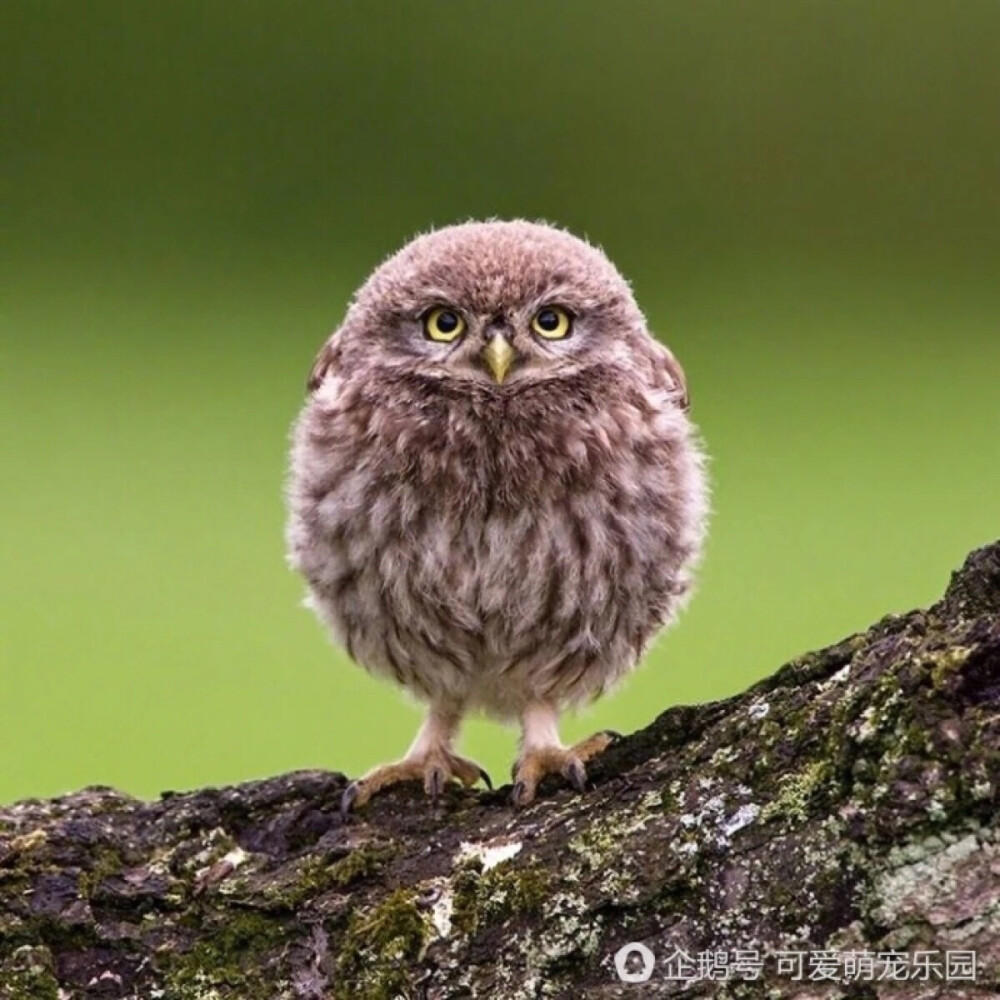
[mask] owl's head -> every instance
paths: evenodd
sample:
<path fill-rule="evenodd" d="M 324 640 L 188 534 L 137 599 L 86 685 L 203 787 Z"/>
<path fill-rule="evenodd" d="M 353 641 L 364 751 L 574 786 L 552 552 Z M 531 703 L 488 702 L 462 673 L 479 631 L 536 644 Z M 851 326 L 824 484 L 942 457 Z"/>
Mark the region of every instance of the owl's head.
<path fill-rule="evenodd" d="M 357 293 L 342 324 L 318 356 L 309 379 L 309 389 L 317 389 L 332 368 L 384 376 L 414 374 L 480 392 L 503 393 L 597 367 L 644 368 L 654 350 L 677 383 L 679 402 L 686 406 L 683 373 L 674 358 L 654 342 L 626 281 L 601 250 L 556 227 L 523 221 L 489 221 L 454 225 L 417 237 L 377 268 Z"/>

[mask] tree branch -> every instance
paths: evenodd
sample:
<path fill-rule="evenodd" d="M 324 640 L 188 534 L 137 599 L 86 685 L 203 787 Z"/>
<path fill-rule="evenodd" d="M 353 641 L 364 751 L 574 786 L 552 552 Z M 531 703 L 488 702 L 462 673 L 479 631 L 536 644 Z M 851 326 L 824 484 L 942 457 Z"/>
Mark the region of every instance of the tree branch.
<path fill-rule="evenodd" d="M 490 794 L 451 789 L 435 808 L 417 789 L 388 792 L 359 816 L 342 819 L 337 807 L 346 779 L 337 773 L 301 772 L 230 788 L 169 795 L 151 804 L 99 787 L 50 801 L 26 801 L 0 811 L 0 998 L 131 998 L 175 1000 L 380 1000 L 384 998 L 693 997 L 995 997 L 1000 990 L 1000 553 L 999 543 L 972 553 L 938 605 L 885 619 L 865 632 L 792 662 L 739 697 L 700 706 L 673 708 L 609 751 L 591 767 L 592 788 L 583 796 L 549 785 L 535 806 L 514 812 L 505 789 Z M 977 952 L 978 982 L 850 982 L 795 981 L 774 951 L 869 952 Z M 737 948 L 769 954 L 758 982 L 672 979 L 671 956 Z M 613 956 L 629 942 L 643 942 L 657 962 L 644 987 L 619 981 Z M 636 953 L 624 967 L 630 974 L 643 963 Z"/>

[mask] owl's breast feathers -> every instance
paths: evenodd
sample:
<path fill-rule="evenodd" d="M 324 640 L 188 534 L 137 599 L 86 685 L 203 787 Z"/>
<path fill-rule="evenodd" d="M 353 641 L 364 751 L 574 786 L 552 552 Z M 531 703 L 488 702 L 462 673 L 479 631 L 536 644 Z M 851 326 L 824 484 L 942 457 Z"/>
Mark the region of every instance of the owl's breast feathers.
<path fill-rule="evenodd" d="M 292 563 L 306 575 L 315 607 L 357 662 L 427 697 L 453 697 L 501 716 L 515 714 L 527 701 L 545 696 L 563 704 L 598 695 L 633 667 L 649 640 L 673 617 L 690 588 L 690 571 L 701 547 L 707 505 L 701 455 L 690 424 L 666 386 L 584 371 L 580 375 L 511 392 L 476 392 L 410 376 L 315 395 L 298 423 L 292 466 L 289 537 Z"/>

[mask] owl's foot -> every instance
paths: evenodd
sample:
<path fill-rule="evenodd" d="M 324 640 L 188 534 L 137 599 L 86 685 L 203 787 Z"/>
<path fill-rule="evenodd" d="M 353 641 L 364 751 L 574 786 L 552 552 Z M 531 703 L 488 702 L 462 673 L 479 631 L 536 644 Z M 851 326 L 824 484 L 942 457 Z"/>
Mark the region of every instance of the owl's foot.
<path fill-rule="evenodd" d="M 418 757 L 407 757 L 398 762 L 374 768 L 363 777 L 351 783 L 342 795 L 341 810 L 345 814 L 366 804 L 375 794 L 401 782 L 412 781 L 421 781 L 427 794 L 434 800 L 440 795 L 450 780 L 456 780 L 466 787 L 472 787 L 481 779 L 491 791 L 493 787 L 489 774 L 478 764 L 442 748 L 438 748 Z"/>
<path fill-rule="evenodd" d="M 606 729 L 570 747 L 551 745 L 524 750 L 513 767 L 514 786 L 511 800 L 515 806 L 526 806 L 534 800 L 539 782 L 549 774 L 560 774 L 579 792 L 585 791 L 587 778 L 585 763 L 605 750 L 621 736 L 617 733 Z"/>

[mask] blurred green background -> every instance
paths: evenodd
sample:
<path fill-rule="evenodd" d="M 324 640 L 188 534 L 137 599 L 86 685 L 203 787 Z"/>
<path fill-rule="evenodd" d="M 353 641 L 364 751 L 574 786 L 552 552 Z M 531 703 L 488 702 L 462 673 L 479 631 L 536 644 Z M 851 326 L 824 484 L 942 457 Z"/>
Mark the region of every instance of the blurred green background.
<path fill-rule="evenodd" d="M 623 691 L 565 726 L 565 737 L 641 726 L 667 705 L 732 695 L 794 655 L 936 597 L 967 549 L 1000 536 L 1000 7 L 994 2 L 735 2 L 661 3 L 35 2 L 6 1 L 0 8 L 3 234 L 0 297 L 0 657 L 0 802 L 105 782 L 142 795 L 311 766 L 358 772 L 402 753 L 419 719 L 416 708 L 342 659 L 301 604 L 302 587 L 284 565 L 282 484 L 288 434 L 314 353 L 371 267 L 418 230 L 474 216 L 521 216 L 554 220 L 600 243 L 633 281 L 641 305 L 689 370 L 696 416 L 713 456 L 715 524 L 696 601 Z M 478 720 L 469 727 L 464 746 L 500 778 L 515 751 L 512 732 Z"/>

